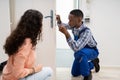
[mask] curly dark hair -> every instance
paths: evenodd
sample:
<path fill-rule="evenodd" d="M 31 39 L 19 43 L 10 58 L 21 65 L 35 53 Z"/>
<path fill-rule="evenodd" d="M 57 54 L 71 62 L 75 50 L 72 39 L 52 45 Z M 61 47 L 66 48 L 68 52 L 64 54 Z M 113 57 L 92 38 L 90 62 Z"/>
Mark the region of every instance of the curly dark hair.
<path fill-rule="evenodd" d="M 18 50 L 18 49 L 23 43 L 26 38 L 30 38 L 31 40 L 32 45 L 35 46 L 37 44 L 37 40 L 40 40 L 40 38 L 42 34 L 41 31 L 42 33 L 42 21 L 43 17 L 42 13 L 36 10 L 30 9 L 26 11 L 21 18 L 15 30 L 10 34 L 6 40 L 6 42 L 4 46 L 2 47 L 5 49 L 5 53 L 9 55 L 9 56 L 15 54 Z"/>

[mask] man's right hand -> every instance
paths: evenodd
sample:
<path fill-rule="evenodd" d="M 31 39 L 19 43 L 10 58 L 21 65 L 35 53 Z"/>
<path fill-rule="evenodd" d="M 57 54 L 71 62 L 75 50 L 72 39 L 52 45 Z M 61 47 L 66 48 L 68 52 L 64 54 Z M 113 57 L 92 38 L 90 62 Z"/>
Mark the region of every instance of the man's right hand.
<path fill-rule="evenodd" d="M 70 36 L 69 32 L 67 30 L 64 26 L 61 25 L 59 28 L 59 31 L 63 33 L 66 37 L 67 40 Z"/>

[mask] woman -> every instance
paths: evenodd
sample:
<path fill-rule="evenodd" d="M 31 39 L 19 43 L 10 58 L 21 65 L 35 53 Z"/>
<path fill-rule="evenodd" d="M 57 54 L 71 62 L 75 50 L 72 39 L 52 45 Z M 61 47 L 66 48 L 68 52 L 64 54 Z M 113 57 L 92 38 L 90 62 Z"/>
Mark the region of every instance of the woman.
<path fill-rule="evenodd" d="M 3 71 L 2 76 L 2 80 L 49 80 L 50 77 L 52 72 L 51 68 L 46 67 L 42 67 L 42 65 L 39 65 L 35 66 L 35 47 L 37 43 L 37 41 L 41 39 L 42 29 L 42 23 L 43 15 L 39 11 L 30 9 L 31 10 L 27 10 L 21 18 L 19 23 L 18 24 L 16 28 L 10 35 L 7 39 L 5 45 L 4 44 L 5 53 L 8 54 L 9 57 L 7 63 L 4 68 Z"/>

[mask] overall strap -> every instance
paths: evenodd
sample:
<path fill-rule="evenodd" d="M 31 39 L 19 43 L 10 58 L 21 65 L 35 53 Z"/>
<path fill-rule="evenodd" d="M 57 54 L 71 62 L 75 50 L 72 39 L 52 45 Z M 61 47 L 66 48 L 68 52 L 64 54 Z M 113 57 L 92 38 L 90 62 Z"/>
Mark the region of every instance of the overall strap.
<path fill-rule="evenodd" d="M 90 30 L 90 29 L 86 27 L 84 28 L 79 32 L 79 37 L 81 33 L 84 32 L 86 31 L 84 30 Z M 84 46 L 87 48 L 92 48 L 97 49 L 96 45 L 95 47 L 91 47 L 88 45 Z M 92 37 L 96 44 L 97 44 L 97 43 L 94 38 L 93 35 Z"/>
<path fill-rule="evenodd" d="M 84 30 L 88 30 L 90 29 L 86 27 L 84 28 L 79 32 L 79 37 L 81 33 L 84 32 L 86 31 Z M 97 43 L 92 35 L 93 40 L 96 42 L 96 45 Z"/>
<path fill-rule="evenodd" d="M 86 30 L 90 28 L 85 27 L 85 28 L 82 29 L 79 33 L 79 35 Z"/>
<path fill-rule="evenodd" d="M 84 28 L 80 31 L 79 30 L 79 35 L 77 36 L 74 35 L 74 40 L 76 40 L 76 42 L 79 38 L 81 33 L 84 32 L 85 32 L 86 29 L 90 29 L 86 27 Z"/>

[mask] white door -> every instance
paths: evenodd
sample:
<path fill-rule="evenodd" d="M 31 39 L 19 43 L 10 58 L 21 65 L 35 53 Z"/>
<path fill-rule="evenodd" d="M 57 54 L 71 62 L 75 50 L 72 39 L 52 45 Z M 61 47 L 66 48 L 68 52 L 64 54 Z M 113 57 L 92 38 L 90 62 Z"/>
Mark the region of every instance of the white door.
<path fill-rule="evenodd" d="M 12 1 L 11 3 L 11 7 L 15 8 L 13 9 L 15 10 L 11 10 L 11 13 L 14 15 L 12 19 L 14 20 L 12 20 L 13 22 L 13 26 L 15 26 L 11 28 L 14 29 L 18 21 L 23 13 L 28 9 L 34 9 L 38 10 L 43 13 L 44 16 L 43 22 L 43 26 L 42 41 L 40 41 L 36 48 L 37 50 L 37 63 L 42 64 L 44 65 L 42 66 L 50 66 L 53 70 L 54 76 L 52 80 L 55 80 L 55 57 L 56 47 L 55 28 L 56 30 L 55 25 L 55 0 L 10 0 Z M 52 23 L 52 19 L 51 21 L 52 14 L 53 14 L 53 25 Z M 54 12 L 52 13 L 52 10 Z M 44 18 L 46 17 L 47 15 L 47 18 Z"/>
<path fill-rule="evenodd" d="M 5 42 L 6 38 L 9 34 L 11 30 L 10 29 L 10 19 L 9 15 L 10 17 L 9 10 L 9 0 L 0 0 L 0 12 L 1 10 L 0 15 L 0 63 L 6 60 L 7 59 L 7 55 L 5 53 L 3 49 L 3 46 Z"/>

